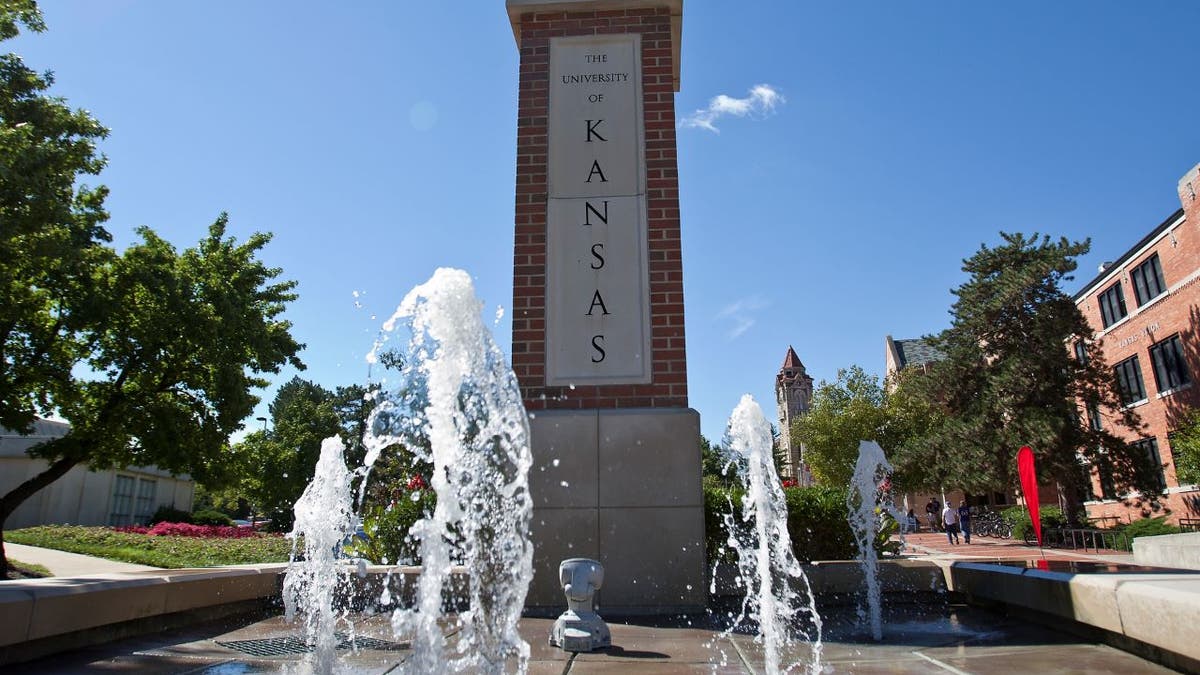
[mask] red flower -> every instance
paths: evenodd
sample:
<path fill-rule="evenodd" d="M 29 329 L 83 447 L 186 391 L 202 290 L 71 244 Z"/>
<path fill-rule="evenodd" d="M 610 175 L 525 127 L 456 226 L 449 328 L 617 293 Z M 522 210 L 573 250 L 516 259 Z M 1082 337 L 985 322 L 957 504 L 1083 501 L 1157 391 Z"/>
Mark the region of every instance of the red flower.
<path fill-rule="evenodd" d="M 427 484 L 421 475 L 417 474 L 410 478 L 407 484 L 407 488 L 411 491 L 419 490 L 427 488 Z"/>

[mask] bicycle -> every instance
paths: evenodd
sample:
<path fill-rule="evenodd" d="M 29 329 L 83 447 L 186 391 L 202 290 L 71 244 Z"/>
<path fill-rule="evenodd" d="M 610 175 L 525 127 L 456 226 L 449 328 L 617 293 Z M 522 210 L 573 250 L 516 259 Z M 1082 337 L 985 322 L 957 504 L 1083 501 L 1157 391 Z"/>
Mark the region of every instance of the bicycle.
<path fill-rule="evenodd" d="M 1012 538 L 1012 527 L 1001 517 L 1000 513 L 993 511 L 982 511 L 972 517 L 972 530 L 975 535 L 994 538 L 1007 539 Z"/>

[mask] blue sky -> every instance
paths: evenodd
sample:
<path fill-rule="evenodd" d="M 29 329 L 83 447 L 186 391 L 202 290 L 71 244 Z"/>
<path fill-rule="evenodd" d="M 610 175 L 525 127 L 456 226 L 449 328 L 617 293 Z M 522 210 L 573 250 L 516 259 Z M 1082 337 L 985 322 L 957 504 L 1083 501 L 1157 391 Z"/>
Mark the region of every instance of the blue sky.
<path fill-rule="evenodd" d="M 752 393 L 773 418 L 773 378 L 790 343 L 818 382 L 852 363 L 882 374 L 885 335 L 908 339 L 945 329 L 962 260 L 1006 230 L 1093 239 L 1069 293 L 1179 207 L 1175 182 L 1200 159 L 1195 46 L 1200 2 L 829 2 L 688 0 L 683 19 L 682 88 L 675 101 L 681 122 L 720 95 L 745 101 L 746 115 L 710 115 L 678 129 L 690 392 L 706 435 L 717 440 L 742 393 Z M 56 92 L 113 129 L 103 148 L 111 163 L 99 180 L 112 188 L 110 228 L 119 246 L 131 243 L 135 226 L 148 225 L 181 248 L 196 243 L 220 211 L 230 212 L 233 234 L 276 233 L 263 258 L 299 282 L 300 300 L 288 311 L 309 367 L 302 375 L 329 387 L 367 380 L 365 357 L 380 326 L 407 291 L 444 265 L 470 271 L 489 314 L 506 309 L 494 332 L 500 345 L 509 345 L 517 53 L 502 1 L 325 3 L 290 1 L 50 0 L 42 4 L 50 31 L 8 43 L 34 68 L 56 71 Z"/>

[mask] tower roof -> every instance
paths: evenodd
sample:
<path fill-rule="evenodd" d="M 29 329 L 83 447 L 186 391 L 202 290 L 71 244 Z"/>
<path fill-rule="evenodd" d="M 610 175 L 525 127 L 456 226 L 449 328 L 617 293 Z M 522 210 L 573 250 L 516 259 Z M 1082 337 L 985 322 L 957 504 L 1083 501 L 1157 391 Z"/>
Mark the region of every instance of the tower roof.
<path fill-rule="evenodd" d="M 791 345 L 789 345 L 788 350 L 783 363 L 781 369 L 801 369 L 805 368 Z"/>

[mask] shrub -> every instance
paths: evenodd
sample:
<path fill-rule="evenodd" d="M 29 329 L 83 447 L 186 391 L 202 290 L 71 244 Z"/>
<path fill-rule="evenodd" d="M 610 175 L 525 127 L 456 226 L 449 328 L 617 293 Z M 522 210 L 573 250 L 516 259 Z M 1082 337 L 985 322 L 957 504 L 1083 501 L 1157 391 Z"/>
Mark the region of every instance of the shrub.
<path fill-rule="evenodd" d="M 788 513 L 787 527 L 797 559 L 803 562 L 818 560 L 847 560 L 856 558 L 858 552 L 852 531 L 847 521 L 846 488 L 810 486 L 806 487 L 788 487 L 784 489 Z M 735 554 L 727 545 L 729 534 L 726 530 L 724 516 L 733 508 L 739 515 L 744 491 L 740 486 L 726 487 L 706 476 L 703 484 L 705 509 L 706 551 L 710 561 L 733 562 Z M 881 554 L 898 552 L 898 543 L 889 541 L 891 535 L 899 530 L 895 520 L 885 516 L 882 520 L 880 533 L 875 542 L 876 550 Z"/>
<path fill-rule="evenodd" d="M 732 510 L 740 513 L 740 506 L 744 491 L 738 486 L 726 486 L 713 476 L 705 476 L 702 483 L 704 500 L 706 543 L 706 554 L 710 564 L 716 562 L 735 562 L 735 553 L 726 545 L 730 534 L 726 531 L 724 516 Z"/>
<path fill-rule="evenodd" d="M 846 503 L 847 489 L 842 487 L 820 486 L 788 488 L 784 490 L 788 508 L 788 529 L 796 556 L 802 562 L 817 560 L 849 560 L 857 557 L 858 548 L 847 519 L 848 513 Z"/>
<path fill-rule="evenodd" d="M 192 514 L 189 522 L 199 525 L 232 526 L 233 522 L 231 518 L 225 514 L 214 510 L 201 510 Z"/>
<path fill-rule="evenodd" d="M 1181 533 L 1181 528 L 1166 523 L 1166 515 L 1153 518 L 1143 518 L 1117 528 L 1125 535 L 1124 539 L 1118 538 L 1114 545 L 1123 550 L 1132 550 L 1132 544 L 1134 539 L 1145 536 L 1154 536 Z"/>
<path fill-rule="evenodd" d="M 418 559 L 417 543 L 409 534 L 410 528 L 419 520 L 432 513 L 436 505 L 436 493 L 429 489 L 418 489 L 406 494 L 400 494 L 391 504 L 369 506 L 363 509 L 363 530 L 367 538 L 356 538 L 344 548 L 348 554 L 364 558 L 376 564 L 393 564 L 416 563 Z"/>
<path fill-rule="evenodd" d="M 172 507 L 168 505 L 161 505 L 151 517 L 148 524 L 151 525 L 162 522 L 183 523 L 193 523 L 192 516 L 190 512 Z"/>
<path fill-rule="evenodd" d="M 1034 540 L 1035 536 L 1032 527 L 1032 523 L 1026 508 L 1022 506 L 1013 506 L 1001 511 L 1001 517 L 1012 529 L 1012 535 L 1014 539 Z M 1044 534 L 1047 530 L 1065 527 L 1067 522 L 1060 508 L 1056 506 L 1047 505 L 1039 507 L 1039 520 Z"/>

